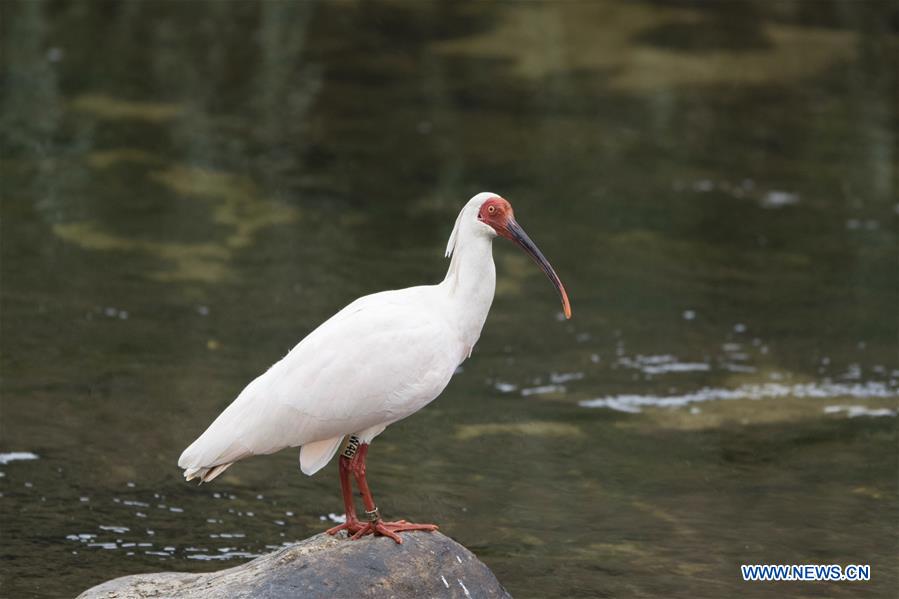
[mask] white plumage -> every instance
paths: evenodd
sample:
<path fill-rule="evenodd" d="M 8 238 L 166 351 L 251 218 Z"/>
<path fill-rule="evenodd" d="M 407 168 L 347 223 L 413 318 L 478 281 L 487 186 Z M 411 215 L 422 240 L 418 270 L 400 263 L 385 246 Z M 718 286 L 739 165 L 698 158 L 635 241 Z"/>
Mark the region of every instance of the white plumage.
<path fill-rule="evenodd" d="M 212 480 L 237 460 L 253 455 L 270 454 L 287 447 L 301 446 L 300 461 L 302 472 L 311 475 L 326 465 L 341 446 L 346 435 L 354 434 L 367 444 L 387 426 L 419 410 L 442 392 L 458 365 L 468 357 L 481 332 L 495 292 L 495 273 L 491 244 L 498 231 L 479 216 L 482 205 L 496 194 L 482 193 L 472 198 L 459 214 L 446 251 L 452 258 L 445 280 L 438 284 L 377 293 L 357 299 L 314 330 L 283 358 L 248 385 L 196 441 L 185 450 L 178 461 L 187 479 Z"/>

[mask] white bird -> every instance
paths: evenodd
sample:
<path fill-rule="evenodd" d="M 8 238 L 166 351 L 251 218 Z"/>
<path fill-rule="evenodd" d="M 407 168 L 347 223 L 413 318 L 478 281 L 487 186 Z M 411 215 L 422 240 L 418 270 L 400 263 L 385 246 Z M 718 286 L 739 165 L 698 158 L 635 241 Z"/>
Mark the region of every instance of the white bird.
<path fill-rule="evenodd" d="M 545 257 L 515 221 L 510 203 L 493 193 L 481 193 L 473 197 L 459 213 L 445 252 L 451 260 L 445 279 L 438 284 L 382 292 L 358 298 L 315 329 L 279 361 L 251 383 L 181 455 L 178 462 L 187 480 L 211 481 L 237 461 L 252 455 L 270 454 L 288 447 L 301 447 L 299 459 L 302 472 L 310 476 L 325 466 L 342 447 L 339 467 L 346 522 L 327 531 L 332 534 L 345 529 L 354 539 L 369 534 L 385 535 L 400 543 L 398 532 L 413 530 L 436 530 L 436 525 L 382 521 L 365 478 L 365 460 L 370 442 L 388 426 L 420 410 L 443 391 L 459 364 L 470 356 L 484 324 L 495 293 L 495 268 L 492 256 L 492 241 L 498 234 L 517 243 L 540 266 L 558 290 L 566 319 L 571 317 L 570 305 L 564 287 Z M 363 500 L 367 521 L 363 523 L 357 518 L 349 474 L 354 476 Z"/>

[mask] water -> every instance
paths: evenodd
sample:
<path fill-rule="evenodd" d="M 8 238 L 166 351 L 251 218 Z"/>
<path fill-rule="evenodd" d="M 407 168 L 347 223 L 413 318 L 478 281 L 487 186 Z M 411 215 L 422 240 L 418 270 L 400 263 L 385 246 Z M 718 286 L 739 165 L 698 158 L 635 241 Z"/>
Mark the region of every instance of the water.
<path fill-rule="evenodd" d="M 341 506 L 334 463 L 311 479 L 298 474 L 296 451 L 244 461 L 208 487 L 184 483 L 175 464 L 179 453 L 244 386 L 338 307 L 367 292 L 440 280 L 447 265 L 441 253 L 461 203 L 484 188 L 503 194 L 554 265 L 571 294 L 574 319 L 562 321 L 554 290 L 525 256 L 497 241 L 498 295 L 480 343 L 438 402 L 383 434 L 371 448 L 370 481 L 384 515 L 433 522 L 481 556 L 515 596 L 766 596 L 787 592 L 819 596 L 895 596 L 899 511 L 897 304 L 896 11 L 888 2 L 672 3 L 599 1 L 551 3 L 1 3 L 4 52 L 2 104 L 2 415 L 0 445 L 2 597 L 64 597 L 115 575 L 162 570 L 207 571 L 231 565 L 331 526 Z M 871 563 L 871 583 L 742 584 L 740 563 Z"/>

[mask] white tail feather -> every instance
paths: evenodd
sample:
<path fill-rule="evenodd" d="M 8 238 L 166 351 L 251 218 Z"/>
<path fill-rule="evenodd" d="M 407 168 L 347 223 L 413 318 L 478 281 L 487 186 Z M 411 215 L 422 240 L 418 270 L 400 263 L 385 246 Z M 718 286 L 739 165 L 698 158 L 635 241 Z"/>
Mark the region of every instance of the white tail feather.
<path fill-rule="evenodd" d="M 185 470 L 184 475 L 185 479 L 189 481 L 199 477 L 201 483 L 211 481 L 217 477 L 235 462 L 228 462 L 230 463 L 221 464 L 208 468 L 190 468 Z"/>

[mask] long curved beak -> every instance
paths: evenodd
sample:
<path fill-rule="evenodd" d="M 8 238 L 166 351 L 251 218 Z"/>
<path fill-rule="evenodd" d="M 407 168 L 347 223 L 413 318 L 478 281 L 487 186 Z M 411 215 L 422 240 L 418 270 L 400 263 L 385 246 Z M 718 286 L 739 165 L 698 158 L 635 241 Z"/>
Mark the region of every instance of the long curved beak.
<path fill-rule="evenodd" d="M 509 218 L 505 225 L 505 236 L 519 245 L 538 265 L 554 285 L 562 302 L 562 308 L 566 319 L 571 319 L 571 311 L 569 299 L 562 283 L 552 267 L 548 261 L 536 245 L 529 237 L 522 228 L 513 218 Z"/>

